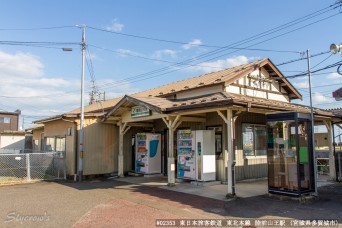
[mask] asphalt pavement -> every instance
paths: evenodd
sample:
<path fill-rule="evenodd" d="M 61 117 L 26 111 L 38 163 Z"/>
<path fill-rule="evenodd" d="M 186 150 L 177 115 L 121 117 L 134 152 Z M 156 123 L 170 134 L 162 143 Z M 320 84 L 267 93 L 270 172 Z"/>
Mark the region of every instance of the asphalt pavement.
<path fill-rule="evenodd" d="M 94 180 L 96 181 L 72 182 L 43 182 L 0 187 L 0 227 L 141 227 L 153 227 L 156 223 L 156 219 L 201 219 L 280 218 L 305 219 L 337 219 L 342 224 L 342 183 L 326 186 L 319 189 L 319 198 L 303 203 L 297 201 L 270 197 L 266 195 L 246 198 L 239 198 L 229 202 L 154 187 L 138 185 L 134 185 L 116 180 Z"/>

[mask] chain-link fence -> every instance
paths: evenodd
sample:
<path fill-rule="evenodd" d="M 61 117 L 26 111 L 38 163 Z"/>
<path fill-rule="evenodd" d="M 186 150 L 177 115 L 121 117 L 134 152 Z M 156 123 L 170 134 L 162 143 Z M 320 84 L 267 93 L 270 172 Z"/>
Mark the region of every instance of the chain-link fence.
<path fill-rule="evenodd" d="M 15 182 L 39 180 L 66 179 L 66 166 L 63 152 L 57 152 L 35 153 L 14 153 L 0 153 L 0 184 Z"/>

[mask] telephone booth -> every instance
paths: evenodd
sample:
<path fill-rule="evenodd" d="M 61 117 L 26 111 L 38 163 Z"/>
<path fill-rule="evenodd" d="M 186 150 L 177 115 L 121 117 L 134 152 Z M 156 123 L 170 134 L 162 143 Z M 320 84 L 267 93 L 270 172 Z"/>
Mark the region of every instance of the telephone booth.
<path fill-rule="evenodd" d="M 269 193 L 289 195 L 299 197 L 304 194 L 308 194 L 315 191 L 314 164 L 314 155 L 312 146 L 311 121 L 310 114 L 293 112 L 282 113 L 266 114 L 267 128 L 267 149 L 268 171 L 268 187 Z"/>

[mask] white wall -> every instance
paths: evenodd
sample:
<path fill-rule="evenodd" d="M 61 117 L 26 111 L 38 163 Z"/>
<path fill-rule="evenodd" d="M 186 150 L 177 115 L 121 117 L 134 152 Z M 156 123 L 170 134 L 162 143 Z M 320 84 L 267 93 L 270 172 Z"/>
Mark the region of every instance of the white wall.
<path fill-rule="evenodd" d="M 188 91 L 181 92 L 177 93 L 177 99 L 181 99 L 195 97 L 210 94 L 219 92 L 223 92 L 223 89 L 221 85 L 217 85 L 219 86 L 216 86 L 200 88 Z"/>
<path fill-rule="evenodd" d="M 25 136 L 20 136 L 16 135 L 10 136 L 12 135 L 1 135 L 0 138 L 0 148 L 5 149 L 15 149 L 19 150 L 24 149 L 25 145 Z"/>
<path fill-rule="evenodd" d="M 225 89 L 226 92 L 234 93 L 239 94 L 261 98 L 285 102 L 289 102 L 289 96 L 275 93 L 271 92 L 280 92 L 284 93 L 286 91 L 281 87 L 280 87 L 278 82 L 273 80 L 269 82 L 269 75 L 267 71 L 263 68 L 260 70 L 258 69 L 250 73 L 250 77 L 246 76 L 236 81 L 235 84 L 239 84 L 240 86 L 235 85 L 228 85 Z M 270 92 L 262 91 L 257 90 L 260 89 L 269 91 Z M 246 86 L 247 88 L 240 87 L 242 86 Z"/>

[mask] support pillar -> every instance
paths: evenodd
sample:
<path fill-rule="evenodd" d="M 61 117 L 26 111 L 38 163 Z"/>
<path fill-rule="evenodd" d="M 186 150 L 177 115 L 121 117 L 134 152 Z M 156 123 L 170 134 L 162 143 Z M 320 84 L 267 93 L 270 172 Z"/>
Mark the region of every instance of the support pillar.
<path fill-rule="evenodd" d="M 175 165 L 174 150 L 174 133 L 176 128 L 183 122 L 178 119 L 180 119 L 180 115 L 179 115 L 173 120 L 169 117 L 168 121 L 166 118 L 162 118 L 164 122 L 168 128 L 168 186 L 175 186 L 175 169 L 176 169 Z"/>
<path fill-rule="evenodd" d="M 336 180 L 336 174 L 335 159 L 333 147 L 333 127 L 331 121 L 324 121 L 325 124 L 327 128 L 328 134 L 328 138 L 329 156 L 329 176 L 331 180 Z"/>
<path fill-rule="evenodd" d="M 174 129 L 170 128 L 169 127 L 168 142 L 169 140 L 168 149 L 169 149 L 168 154 L 168 186 L 174 186 L 175 184 L 175 166 L 174 149 Z"/>
<path fill-rule="evenodd" d="M 235 120 L 236 120 L 233 116 L 233 114 L 232 109 L 227 109 L 227 113 L 226 117 L 221 111 L 217 111 L 218 115 L 223 119 L 226 124 L 227 128 L 227 149 L 228 153 L 227 166 L 227 181 L 228 185 L 227 188 L 228 192 L 227 196 L 235 196 L 235 160 L 234 139 L 234 128 Z"/>
<path fill-rule="evenodd" d="M 124 135 L 121 133 L 121 129 L 120 128 L 119 137 L 119 147 L 118 164 L 118 176 L 120 177 L 124 177 L 124 169 L 123 152 L 123 139 Z"/>
<path fill-rule="evenodd" d="M 235 164 L 233 138 L 233 134 L 234 124 L 232 111 L 233 110 L 229 109 L 227 111 L 227 142 L 228 156 L 227 167 L 228 187 L 228 195 L 235 195 L 235 174 L 234 170 Z"/>
<path fill-rule="evenodd" d="M 126 133 L 131 127 L 132 126 L 127 126 L 127 123 L 124 124 L 121 122 L 118 123 L 119 129 L 119 146 L 118 163 L 118 176 L 120 177 L 124 177 L 124 159 L 123 150 L 124 136 Z"/>

